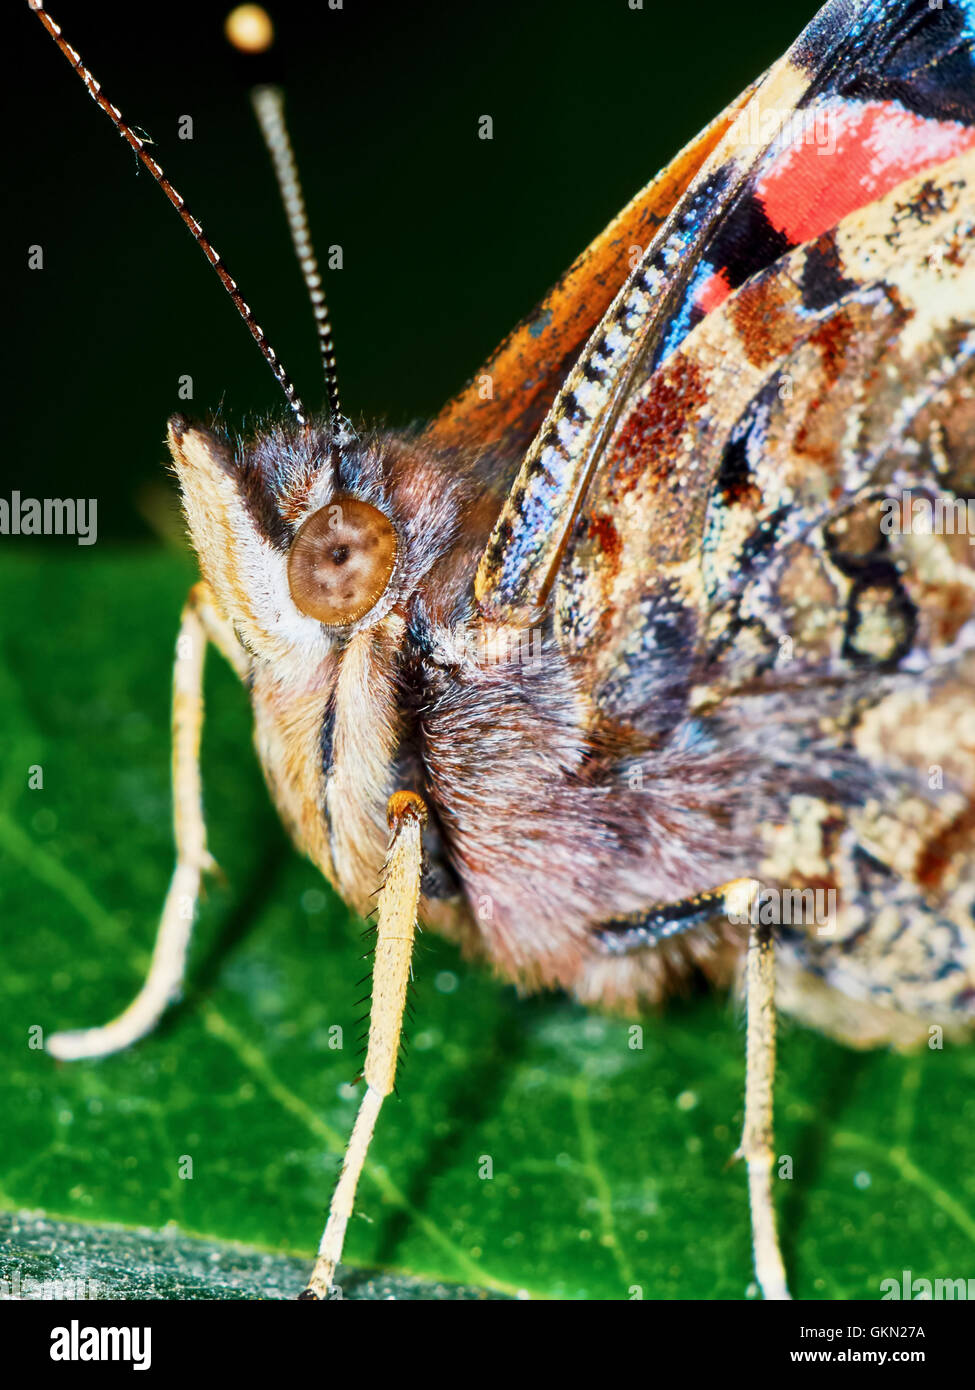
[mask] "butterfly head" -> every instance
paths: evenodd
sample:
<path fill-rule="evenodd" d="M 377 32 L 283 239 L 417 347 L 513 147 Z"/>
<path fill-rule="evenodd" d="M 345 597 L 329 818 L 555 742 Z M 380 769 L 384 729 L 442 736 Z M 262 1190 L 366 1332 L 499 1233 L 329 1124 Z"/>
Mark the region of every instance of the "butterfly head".
<path fill-rule="evenodd" d="M 377 624 L 395 610 L 403 613 L 432 566 L 453 544 L 461 523 L 467 489 L 463 469 L 450 471 L 438 457 L 401 435 L 381 430 L 359 439 L 346 428 L 315 422 L 302 426 L 288 424 L 238 441 L 175 415 L 169 423 L 169 445 L 180 486 L 189 530 L 206 579 L 245 648 L 270 660 L 326 652 L 350 633 Z"/>

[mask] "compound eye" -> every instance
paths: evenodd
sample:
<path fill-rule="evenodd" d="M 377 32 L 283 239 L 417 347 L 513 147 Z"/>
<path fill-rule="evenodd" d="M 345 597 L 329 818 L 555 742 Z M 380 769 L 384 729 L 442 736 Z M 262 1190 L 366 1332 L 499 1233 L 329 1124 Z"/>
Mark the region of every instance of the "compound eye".
<path fill-rule="evenodd" d="M 301 526 L 291 545 L 288 560 L 288 581 L 293 601 L 303 613 L 327 625 L 351 625 L 370 611 L 385 591 L 394 567 L 397 548 L 397 534 L 388 518 L 372 505 L 352 497 L 342 497 L 312 514 Z"/>

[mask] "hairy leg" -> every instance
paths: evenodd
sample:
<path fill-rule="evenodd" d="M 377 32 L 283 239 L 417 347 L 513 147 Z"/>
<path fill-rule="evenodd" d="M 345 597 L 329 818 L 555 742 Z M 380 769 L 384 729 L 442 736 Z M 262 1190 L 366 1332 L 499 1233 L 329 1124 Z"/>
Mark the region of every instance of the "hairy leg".
<path fill-rule="evenodd" d="M 422 866 L 422 829 L 427 813 L 421 798 L 406 792 L 391 796 L 387 811 L 391 838 L 384 882 L 379 898 L 368 1047 L 364 1071 L 367 1088 L 356 1119 L 309 1284 L 301 1298 L 322 1300 L 329 1296 L 353 1208 L 357 1186 L 383 1099 L 393 1090 L 411 963 Z"/>
<path fill-rule="evenodd" d="M 746 970 L 747 1039 L 744 1128 L 738 1156 L 744 1157 L 747 1166 L 756 1277 L 764 1297 L 770 1300 L 790 1299 L 777 1233 L 772 1188 L 773 1148 L 773 1101 L 776 1037 L 774 943 L 771 927 L 753 924 L 750 931 Z"/>
<path fill-rule="evenodd" d="M 242 669 L 240 647 L 215 612 L 208 586 L 200 582 L 190 591 L 182 614 L 173 673 L 172 727 L 172 776 L 176 865 L 164 904 L 149 971 L 137 996 L 119 1016 L 102 1026 L 57 1033 L 49 1038 L 46 1049 L 60 1061 L 99 1057 L 124 1049 L 153 1029 L 167 1006 L 180 993 L 203 873 L 217 869 L 207 849 L 202 803 L 199 752 L 203 720 L 203 670 L 207 642 L 212 640 L 241 674 Z"/>

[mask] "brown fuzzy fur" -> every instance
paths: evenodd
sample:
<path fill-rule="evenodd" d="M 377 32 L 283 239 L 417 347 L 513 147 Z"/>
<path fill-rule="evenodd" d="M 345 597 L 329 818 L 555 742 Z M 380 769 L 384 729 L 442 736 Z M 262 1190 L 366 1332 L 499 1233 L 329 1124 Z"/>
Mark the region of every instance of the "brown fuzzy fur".
<path fill-rule="evenodd" d="M 484 478 L 498 473 L 496 461 L 418 450 L 409 438 L 378 433 L 343 449 L 335 477 L 336 443 L 325 429 L 282 430 L 234 447 L 180 422 L 173 431 L 174 455 L 202 568 L 242 643 L 249 664 L 259 752 L 271 791 L 294 838 L 359 911 L 366 911 L 380 880 L 386 843 L 385 800 L 397 789 L 417 790 L 431 807 L 427 880 L 442 886 L 424 901 L 424 917 L 524 987 L 560 986 L 620 1007 L 661 996 L 695 964 L 725 976 L 739 945 L 729 931 L 704 930 L 637 956 L 608 959 L 592 933 L 601 922 L 707 889 L 747 871 L 754 858 L 754 811 L 747 808 L 749 756 L 742 750 L 662 744 L 597 716 L 581 680 L 547 628 L 540 634 L 541 657 L 529 664 L 486 664 L 456 651 L 456 633 L 475 622 L 470 590 L 475 567 L 500 503 Z M 319 635 L 279 609 L 288 599 L 279 579 L 290 538 L 310 513 L 338 492 L 352 492 L 388 514 L 401 540 L 396 567 L 383 601 L 350 630 Z M 226 512 L 215 517 L 212 496 L 218 478 Z M 637 764 L 646 783 L 630 787 Z M 225 541 L 213 548 L 214 526 Z"/>

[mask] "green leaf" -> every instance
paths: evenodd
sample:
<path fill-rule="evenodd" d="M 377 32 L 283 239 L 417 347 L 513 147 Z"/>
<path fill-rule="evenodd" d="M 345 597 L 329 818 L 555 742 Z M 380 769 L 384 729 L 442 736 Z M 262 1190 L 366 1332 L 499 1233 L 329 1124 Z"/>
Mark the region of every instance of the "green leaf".
<path fill-rule="evenodd" d="M 69 1299 L 268 1300 L 297 1298 L 307 1286 L 308 1262 L 305 1258 L 252 1251 L 229 1243 L 188 1237 L 171 1225 L 160 1231 L 55 1221 L 35 1213 L 0 1212 L 0 1298 L 40 1300 Z M 452 1284 L 426 1282 L 395 1273 L 366 1274 L 342 1267 L 341 1283 L 333 1285 L 331 1298 L 358 1301 L 471 1301 L 504 1297 Z"/>
<path fill-rule="evenodd" d="M 30 1043 L 31 1033 L 102 1022 L 126 1004 L 143 976 L 171 866 L 168 715 L 171 653 L 182 596 L 194 576 L 188 559 L 150 551 L 74 551 L 39 541 L 0 556 L 3 589 L 0 865 L 3 899 L 0 1208 L 42 1212 L 40 1246 L 8 1223 L 5 1271 L 59 1251 L 66 1271 L 82 1268 L 85 1241 L 119 1296 L 146 1285 L 140 1261 L 161 1261 L 158 1240 L 180 1254 L 169 1272 L 169 1292 L 251 1295 L 268 1267 L 267 1294 L 290 1290 L 313 1254 L 355 1109 L 362 930 L 312 868 L 291 852 L 272 812 L 251 749 L 247 698 L 217 657 L 208 668 L 204 776 L 212 847 L 228 878 L 203 904 L 184 997 L 154 1035 L 124 1054 L 95 1063 L 58 1064 Z M 642 1021 L 642 1048 L 632 1048 L 629 1022 L 588 1012 L 556 995 L 524 1001 L 427 932 L 417 959 L 417 1018 L 398 1100 L 385 1105 L 345 1250 L 351 1265 L 434 1284 L 540 1297 L 645 1298 L 742 1298 L 751 1292 L 750 1243 L 744 1173 L 727 1165 L 741 1122 L 743 1032 L 738 1010 L 723 997 L 690 998 Z M 795 1293 L 805 1298 L 879 1297 L 882 1278 L 966 1276 L 975 1232 L 975 1055 L 959 1045 L 911 1056 L 853 1053 L 786 1023 L 782 1033 L 777 1101 L 777 1152 L 793 1156 L 794 1179 L 776 1184 L 784 1247 Z M 206 1277 L 206 1258 L 185 1237 L 251 1248 L 228 1258 L 234 1278 Z M 105 1236 L 104 1226 L 164 1231 L 154 1242 Z M 28 789 L 30 767 L 43 768 L 43 789 Z M 262 1266 L 263 1254 L 293 1258 Z"/>

